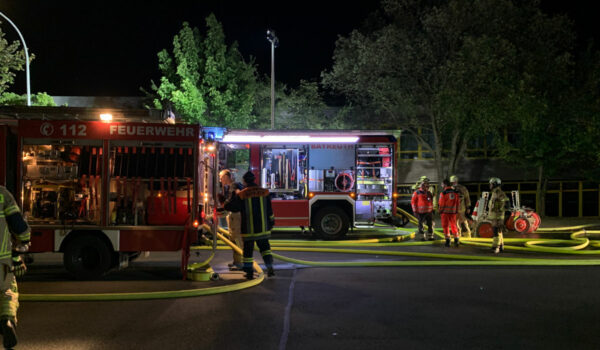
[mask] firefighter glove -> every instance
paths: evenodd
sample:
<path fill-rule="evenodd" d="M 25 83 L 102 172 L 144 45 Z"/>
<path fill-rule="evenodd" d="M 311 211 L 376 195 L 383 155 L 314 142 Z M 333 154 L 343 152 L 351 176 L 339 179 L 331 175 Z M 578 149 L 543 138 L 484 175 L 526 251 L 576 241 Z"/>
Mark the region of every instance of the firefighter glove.
<path fill-rule="evenodd" d="M 21 258 L 20 256 L 12 257 L 13 273 L 17 278 L 19 278 L 24 276 L 27 270 L 27 268 L 24 262 Z"/>

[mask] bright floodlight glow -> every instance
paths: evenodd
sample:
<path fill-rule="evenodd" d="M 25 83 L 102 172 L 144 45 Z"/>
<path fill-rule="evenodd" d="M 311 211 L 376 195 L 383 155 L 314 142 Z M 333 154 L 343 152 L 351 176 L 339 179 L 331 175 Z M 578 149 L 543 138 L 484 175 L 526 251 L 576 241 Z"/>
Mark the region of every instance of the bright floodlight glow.
<path fill-rule="evenodd" d="M 113 117 L 112 114 L 108 113 L 103 113 L 101 114 L 100 115 L 100 119 L 103 121 L 107 122 L 112 121 Z"/>
<path fill-rule="evenodd" d="M 224 136 L 222 143 L 356 143 L 360 139 L 356 136 L 320 136 L 298 135 L 262 135 L 264 136 L 256 135 L 235 135 L 229 134 Z"/>

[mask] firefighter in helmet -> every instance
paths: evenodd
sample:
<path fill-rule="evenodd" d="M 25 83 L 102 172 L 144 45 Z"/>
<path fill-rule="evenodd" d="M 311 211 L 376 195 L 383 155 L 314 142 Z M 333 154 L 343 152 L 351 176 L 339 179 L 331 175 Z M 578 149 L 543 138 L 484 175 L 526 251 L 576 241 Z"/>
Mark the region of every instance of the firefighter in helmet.
<path fill-rule="evenodd" d="M 488 219 L 492 222 L 493 232 L 492 251 L 496 254 L 504 250 L 503 236 L 505 209 L 506 202 L 509 200 L 508 198 L 501 188 L 501 180 L 496 177 L 491 177 L 489 183 L 491 192 L 488 204 Z"/>
<path fill-rule="evenodd" d="M 22 259 L 19 254 L 25 252 L 29 249 L 30 233 L 30 228 L 24 219 L 18 206 L 13 196 L 4 186 L 0 186 L 0 261 L 4 267 L 0 271 L 0 293 L 2 293 L 0 311 L 0 327 L 3 337 L 3 344 L 5 348 L 12 348 L 17 344 L 16 327 L 17 323 L 18 293 L 16 277 L 20 277 L 26 272 L 26 267 Z"/>
<path fill-rule="evenodd" d="M 445 238 L 445 246 L 449 248 L 452 234 L 454 237 L 454 243 L 457 248 L 460 242 L 459 239 L 460 234 L 456 224 L 457 222 L 457 214 L 460 204 L 460 193 L 451 186 L 450 180 L 444 179 L 442 183 L 443 187 L 439 197 L 439 211 L 441 218 L 443 230 Z"/>
<path fill-rule="evenodd" d="M 420 186 L 412 195 L 411 202 L 412 209 L 418 220 L 418 231 L 419 235 L 422 235 L 422 240 L 434 240 L 433 227 L 433 223 L 434 197 L 432 193 L 429 189 L 429 179 L 427 178 L 422 179 Z M 423 226 L 425 224 L 428 226 L 427 231 L 427 235 L 425 234 Z"/>
<path fill-rule="evenodd" d="M 450 176 L 450 181 L 454 189 L 459 192 L 460 196 L 459 208 L 457 214 L 457 225 L 459 236 L 461 236 L 463 232 L 462 225 L 464 224 L 465 228 L 466 228 L 465 232 L 464 237 L 471 238 L 471 232 L 469 224 L 466 215 L 470 213 L 470 207 L 471 203 L 468 189 L 463 185 L 458 183 L 459 178 L 455 175 Z"/>
<path fill-rule="evenodd" d="M 270 248 L 269 238 L 274 224 L 274 217 L 272 209 L 271 200 L 268 190 L 260 187 L 255 183 L 255 175 L 249 171 L 243 175 L 244 189 L 236 193 L 230 202 L 225 203 L 224 208 L 230 211 L 237 211 L 241 212 L 241 234 L 243 241 L 243 269 L 247 279 L 253 279 L 253 251 L 255 242 L 259 249 L 264 262 L 267 267 L 267 276 L 274 276 L 273 263 L 273 257 Z"/>

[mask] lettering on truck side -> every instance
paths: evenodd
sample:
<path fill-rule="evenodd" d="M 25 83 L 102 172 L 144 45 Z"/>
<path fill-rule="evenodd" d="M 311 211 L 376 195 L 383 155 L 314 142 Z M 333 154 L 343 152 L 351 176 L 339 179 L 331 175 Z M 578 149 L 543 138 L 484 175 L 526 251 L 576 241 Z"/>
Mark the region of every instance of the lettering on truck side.
<path fill-rule="evenodd" d="M 147 136 L 173 136 L 194 137 L 194 129 L 188 127 L 166 126 L 135 126 L 115 125 L 111 125 L 109 131 L 110 135 Z"/>

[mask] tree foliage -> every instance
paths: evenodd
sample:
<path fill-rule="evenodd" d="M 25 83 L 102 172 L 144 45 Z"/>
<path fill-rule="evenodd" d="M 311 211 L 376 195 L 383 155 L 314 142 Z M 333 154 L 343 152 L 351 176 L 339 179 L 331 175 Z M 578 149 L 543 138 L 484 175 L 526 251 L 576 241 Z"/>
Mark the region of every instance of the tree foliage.
<path fill-rule="evenodd" d="M 227 46 L 222 26 L 217 20 L 211 13 L 206 19 L 206 32 L 203 37 L 198 28 L 192 28 L 185 22 L 179 33 L 174 37 L 172 53 L 165 50 L 158 53 L 159 66 L 162 76 L 158 85 L 152 83 L 152 88 L 158 96 L 154 101 L 155 108 L 171 109 L 188 121 L 197 122 L 206 125 L 215 125 L 240 128 L 247 128 L 254 120 L 252 113 L 256 89 L 256 71 L 253 61 L 246 62 L 239 52 L 237 42 Z"/>
<path fill-rule="evenodd" d="M 435 1 L 405 0 L 383 0 L 381 11 L 371 17 L 366 26 L 337 40 L 332 71 L 322 73 L 325 85 L 347 96 L 357 105 L 374 108 L 383 124 L 392 125 L 411 134 L 433 154 L 439 179 L 455 171 L 469 141 L 488 134 L 500 136 L 504 127 L 533 113 L 541 118 L 540 110 L 547 110 L 551 105 L 544 87 L 549 85 L 558 89 L 572 64 L 569 52 L 574 38 L 570 23 L 563 17 L 548 17 L 541 12 L 536 1 L 484 0 L 457 0 Z M 417 132 L 418 128 L 423 129 L 422 135 Z"/>
<path fill-rule="evenodd" d="M 14 106 L 19 105 L 23 106 L 27 105 L 27 96 L 14 93 L 10 92 L 5 92 L 0 95 L 0 105 L 9 105 Z M 55 100 L 51 96 L 44 92 L 41 92 L 36 94 L 32 94 L 31 99 L 31 104 L 34 106 L 56 106 Z"/>
<path fill-rule="evenodd" d="M 314 129 L 340 129 L 346 127 L 339 112 L 334 109 L 328 107 L 317 82 L 311 82 L 302 80 L 297 88 L 293 88 L 281 83 L 276 82 L 275 87 L 275 102 L 276 106 L 274 119 L 275 129 L 301 129 L 305 130 Z M 271 90 L 269 78 L 264 78 L 259 82 L 256 94 L 256 101 L 253 112 L 256 117 L 255 122 L 250 127 L 261 129 L 269 129 L 271 124 Z"/>
<path fill-rule="evenodd" d="M 25 55 L 23 50 L 19 50 L 20 42 L 14 40 L 10 45 L 5 38 L 5 34 L 0 29 L 0 94 L 6 92 L 10 86 L 14 81 L 15 75 L 17 71 L 22 71 L 25 63 Z M 30 59 L 34 59 L 32 55 Z"/>

